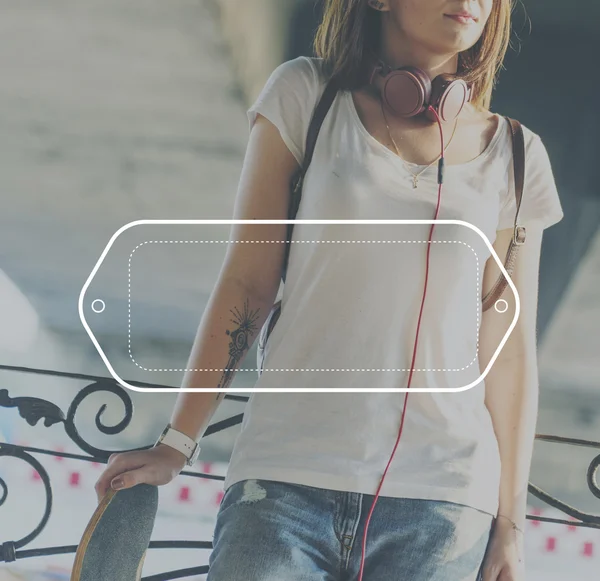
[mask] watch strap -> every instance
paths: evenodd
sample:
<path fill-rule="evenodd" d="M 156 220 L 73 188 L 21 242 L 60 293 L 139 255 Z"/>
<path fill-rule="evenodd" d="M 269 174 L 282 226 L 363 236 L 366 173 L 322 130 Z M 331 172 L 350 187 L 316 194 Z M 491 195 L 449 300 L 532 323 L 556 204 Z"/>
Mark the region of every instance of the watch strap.
<path fill-rule="evenodd" d="M 187 458 L 187 464 L 191 466 L 197 458 L 200 450 L 199 444 L 196 441 L 185 434 L 173 428 L 168 424 L 156 443 L 156 445 L 162 443 L 179 451 Z"/>

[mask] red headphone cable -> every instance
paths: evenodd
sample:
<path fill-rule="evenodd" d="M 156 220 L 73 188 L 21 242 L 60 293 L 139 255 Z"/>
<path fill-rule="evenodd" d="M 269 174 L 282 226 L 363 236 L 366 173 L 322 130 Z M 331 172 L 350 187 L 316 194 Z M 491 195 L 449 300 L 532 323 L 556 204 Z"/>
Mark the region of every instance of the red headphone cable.
<path fill-rule="evenodd" d="M 367 537 L 369 525 L 386 476 L 390 467 L 401 439 L 404 423 L 408 400 L 409 392 L 405 392 L 403 409 L 397 438 L 394 447 L 379 484 L 365 524 L 365 530 L 362 545 L 362 551 L 361 562 L 358 581 L 363 581 L 365 562 Z M 435 224 L 431 224 L 427 247 L 426 258 L 425 280 L 417 326 L 410 370 L 407 385 L 407 390 L 410 388 L 414 371 L 421 323 L 427 291 L 429 274 L 430 256 L 433 235 Z M 434 220 L 438 219 L 441 201 L 441 197 L 443 186 L 445 155 L 445 147 L 443 131 L 441 120 L 436 110 L 431 106 L 427 109 L 434 114 L 440 131 L 441 147 L 441 155 L 438 164 L 438 194 L 437 203 Z"/>

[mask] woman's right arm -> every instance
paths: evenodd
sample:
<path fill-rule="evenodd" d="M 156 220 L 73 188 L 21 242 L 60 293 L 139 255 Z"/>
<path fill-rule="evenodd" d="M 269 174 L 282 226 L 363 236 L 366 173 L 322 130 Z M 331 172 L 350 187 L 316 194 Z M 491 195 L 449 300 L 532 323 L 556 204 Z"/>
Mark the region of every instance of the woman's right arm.
<path fill-rule="evenodd" d="M 200 323 L 192 349 L 182 387 L 187 389 L 228 388 L 240 363 L 253 344 L 267 318 L 277 295 L 285 251 L 285 243 L 260 243 L 260 241 L 284 241 L 286 236 L 286 224 L 243 224 L 231 226 L 231 241 L 220 274 Z M 288 217 L 289 183 L 299 164 L 286 146 L 277 128 L 263 116 L 258 116 L 251 132 L 235 204 L 234 220 L 282 220 Z M 99 501 L 109 488 L 128 488 L 140 483 L 160 485 L 170 482 L 185 466 L 185 456 L 176 450 L 162 444 L 153 449 L 113 454 L 95 486 Z M 201 438 L 225 393 L 205 392 L 180 392 L 171 417 L 172 427 L 196 440 Z M 157 426 L 158 434 L 163 426 Z"/>

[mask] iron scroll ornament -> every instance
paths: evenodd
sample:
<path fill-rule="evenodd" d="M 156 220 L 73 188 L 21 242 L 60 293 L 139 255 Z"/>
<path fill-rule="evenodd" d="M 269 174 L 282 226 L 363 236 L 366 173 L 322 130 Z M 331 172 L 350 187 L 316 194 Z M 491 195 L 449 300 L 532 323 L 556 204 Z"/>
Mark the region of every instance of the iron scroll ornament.
<path fill-rule="evenodd" d="M 16 407 L 21 417 L 25 419 L 29 425 L 34 426 L 43 418 L 45 427 L 49 427 L 58 423 L 63 423 L 65 431 L 69 437 L 80 449 L 97 458 L 108 458 L 113 452 L 97 448 L 84 440 L 79 433 L 75 424 L 75 420 L 79 406 L 90 395 L 100 392 L 110 392 L 117 396 L 123 403 L 125 410 L 123 419 L 117 424 L 113 426 L 108 426 L 102 423 L 102 416 L 106 409 L 107 405 L 103 403 L 95 417 L 95 425 L 100 432 L 107 435 L 114 435 L 123 432 L 129 425 L 133 416 L 133 404 L 129 395 L 123 388 L 109 381 L 97 381 L 82 389 L 76 396 L 70 405 L 66 416 L 59 407 L 49 401 L 33 397 L 19 397 L 11 398 L 6 389 L 0 390 L 0 407 Z"/>
<path fill-rule="evenodd" d="M 128 392 L 112 379 L 79 374 L 0 365 L 0 371 L 12 371 L 73 379 L 93 381 L 78 392 L 65 414 L 54 402 L 34 397 L 11 397 L 7 389 L 0 389 L 0 408 L 16 409 L 20 417 L 33 427 L 43 420 L 42 425 L 48 427 L 62 423 L 68 436 L 86 455 L 70 453 L 0 442 L 0 457 L 14 457 L 29 464 L 39 476 L 45 488 L 45 507 L 41 519 L 32 531 L 17 541 L 6 541 L 0 545 L 0 562 L 7 563 L 31 557 L 75 553 L 77 549 L 76 545 L 23 549 L 38 537 L 45 528 L 52 512 L 53 504 L 52 488 L 49 475 L 43 466 L 32 454 L 40 454 L 91 462 L 106 463 L 109 457 L 118 451 L 100 449 L 83 439 L 76 428 L 75 422 L 79 408 L 86 398 L 95 393 L 103 392 L 115 394 L 124 405 L 124 416 L 116 425 L 110 426 L 103 424 L 102 417 L 108 405 L 102 404 L 95 416 L 95 425 L 100 432 L 107 435 L 115 435 L 124 431 L 133 419 L 134 407 Z M 191 576 L 205 574 L 207 570 L 206 565 L 188 569 L 168 572 L 146 577 L 141 581 L 165 581 Z M 149 549 L 182 548 L 209 549 L 213 544 L 208 541 L 151 541 Z M 243 414 L 239 414 L 214 423 L 205 431 L 205 437 L 242 423 Z M 0 477 L 0 508 L 8 500 L 9 487 L 6 481 Z M 184 471 L 180 475 L 215 480 L 224 480 L 223 476 Z M 244 402 L 249 399 L 245 397 L 226 394 L 226 399 Z M 144 446 L 133 450 L 144 450 L 152 446 Z M 140 384 L 147 387 L 154 387 L 150 384 Z"/>
<path fill-rule="evenodd" d="M 47 472 L 40 462 L 28 453 L 16 446 L 8 444 L 0 444 L 0 457 L 15 457 L 29 464 L 35 471 L 39 475 L 44 486 L 46 500 L 44 513 L 34 530 L 19 540 L 4 542 L 0 547 L 0 560 L 4 562 L 11 562 L 16 560 L 17 556 L 16 551 L 32 542 L 44 529 L 51 515 L 53 500 L 52 490 L 49 476 Z M 7 483 L 0 476 L 0 487 L 2 490 L 2 494 L 0 498 L 0 509 L 8 498 L 9 488 Z"/>

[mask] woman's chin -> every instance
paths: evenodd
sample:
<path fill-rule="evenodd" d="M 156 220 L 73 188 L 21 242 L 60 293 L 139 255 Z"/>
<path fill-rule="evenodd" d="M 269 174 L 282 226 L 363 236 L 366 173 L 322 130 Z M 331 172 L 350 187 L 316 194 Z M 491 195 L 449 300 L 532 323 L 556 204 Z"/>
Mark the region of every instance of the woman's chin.
<path fill-rule="evenodd" d="M 473 38 L 473 34 L 468 37 L 463 34 L 458 34 L 456 35 L 448 35 L 440 36 L 437 43 L 436 52 L 443 54 L 457 54 L 465 51 L 473 47 L 476 43 L 479 37 Z M 441 39 L 444 42 L 440 42 Z"/>

